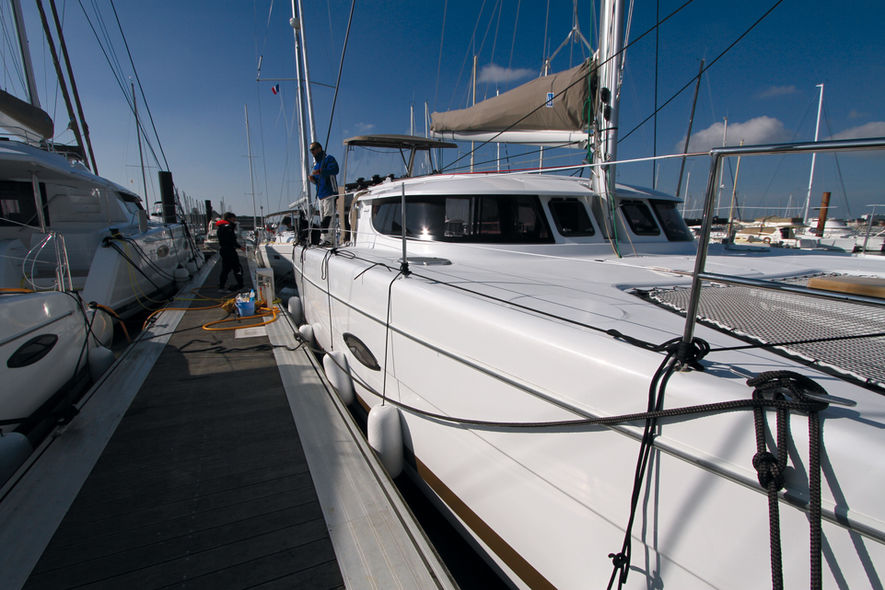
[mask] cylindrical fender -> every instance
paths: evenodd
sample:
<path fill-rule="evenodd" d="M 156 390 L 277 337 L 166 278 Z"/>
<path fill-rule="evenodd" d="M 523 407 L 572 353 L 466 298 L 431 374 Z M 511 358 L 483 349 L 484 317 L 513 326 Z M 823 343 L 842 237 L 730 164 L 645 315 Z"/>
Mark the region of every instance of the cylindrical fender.
<path fill-rule="evenodd" d="M 380 457 L 383 464 L 392 478 L 396 477 L 401 473 L 403 466 L 403 455 L 402 430 L 399 409 L 391 405 L 376 405 L 369 410 L 367 425 L 367 437 L 370 446 Z"/>
<path fill-rule="evenodd" d="M 304 341 L 311 345 L 313 345 L 315 341 L 315 338 L 313 326 L 310 324 L 304 324 L 299 327 L 299 332 Z"/>
<path fill-rule="evenodd" d="M 334 351 L 326 354 L 323 358 L 323 364 L 326 375 L 328 379 L 337 392 L 341 401 L 345 404 L 350 404 L 353 400 L 354 396 L 353 383 L 350 375 L 348 362 L 343 353 L 339 351 Z"/>
<path fill-rule="evenodd" d="M 17 432 L 12 432 L 0 435 L 0 486 L 9 479 L 30 455 L 33 449 L 27 438 L 24 434 Z"/>
<path fill-rule="evenodd" d="M 115 361 L 114 353 L 109 349 L 102 346 L 98 346 L 89 351 L 89 367 L 90 375 L 93 381 L 97 380 Z"/>
<path fill-rule="evenodd" d="M 288 299 L 287 306 L 288 312 L 297 324 L 304 320 L 302 303 L 299 297 L 293 295 Z"/>
<path fill-rule="evenodd" d="M 113 319 L 110 314 L 99 308 L 91 308 L 86 310 L 87 321 L 89 322 L 91 330 L 89 343 L 91 347 L 101 346 L 108 347 L 112 346 L 114 329 Z"/>

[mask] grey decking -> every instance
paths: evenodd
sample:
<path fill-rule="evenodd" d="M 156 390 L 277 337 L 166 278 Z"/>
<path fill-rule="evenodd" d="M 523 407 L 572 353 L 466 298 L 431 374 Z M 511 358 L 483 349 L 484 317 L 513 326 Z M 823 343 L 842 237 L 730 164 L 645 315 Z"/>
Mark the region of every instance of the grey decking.
<path fill-rule="evenodd" d="M 25 588 L 120 587 L 154 588 L 343 587 L 342 578 L 267 337 L 234 339 L 234 332 L 205 332 L 200 325 L 225 314 L 214 309 L 186 314 L 136 397 L 26 583 Z"/>

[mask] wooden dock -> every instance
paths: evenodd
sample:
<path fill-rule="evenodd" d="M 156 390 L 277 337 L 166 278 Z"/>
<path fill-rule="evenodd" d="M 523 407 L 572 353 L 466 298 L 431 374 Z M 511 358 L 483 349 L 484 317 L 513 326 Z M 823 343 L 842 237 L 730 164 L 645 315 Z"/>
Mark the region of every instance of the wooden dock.
<path fill-rule="evenodd" d="M 285 316 L 265 327 L 215 332 L 202 330 L 203 324 L 226 316 L 222 309 L 167 312 L 117 362 L 71 424 L 36 451 L 24 474 L 0 490 L 0 546 L 10 549 L 0 559 L 0 574 L 9 588 L 343 588 L 454 588 L 454 583 L 336 396 L 329 390 L 311 355 L 295 341 L 294 329 Z M 215 284 L 207 269 L 194 282 Z M 190 301 L 191 308 L 204 306 L 206 302 Z"/>

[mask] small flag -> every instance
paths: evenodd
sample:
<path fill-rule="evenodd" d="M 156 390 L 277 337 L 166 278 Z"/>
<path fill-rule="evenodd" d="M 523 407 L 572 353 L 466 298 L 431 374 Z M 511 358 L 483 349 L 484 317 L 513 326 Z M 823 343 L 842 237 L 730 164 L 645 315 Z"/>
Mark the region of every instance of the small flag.
<path fill-rule="evenodd" d="M 273 94 L 276 95 L 279 93 L 279 84 L 275 84 L 271 89 Z"/>

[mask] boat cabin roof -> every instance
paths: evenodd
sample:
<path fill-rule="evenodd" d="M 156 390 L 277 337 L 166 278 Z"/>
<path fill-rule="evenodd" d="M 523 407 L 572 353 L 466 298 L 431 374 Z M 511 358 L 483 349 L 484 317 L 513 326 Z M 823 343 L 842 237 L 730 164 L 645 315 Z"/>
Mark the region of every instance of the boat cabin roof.
<path fill-rule="evenodd" d="M 589 179 L 576 177 L 546 174 L 515 173 L 509 174 L 489 173 L 487 174 L 455 174 L 426 176 L 414 178 L 406 178 L 388 181 L 370 188 L 364 195 L 359 195 L 364 199 L 386 198 L 401 195 L 401 185 L 405 185 L 407 195 L 411 193 L 448 195 L 457 194 L 521 194 L 571 196 L 590 196 L 594 194 Z M 616 184 L 617 196 L 622 199 L 646 199 L 650 198 L 679 202 L 679 198 L 652 190 L 623 184 Z"/>

